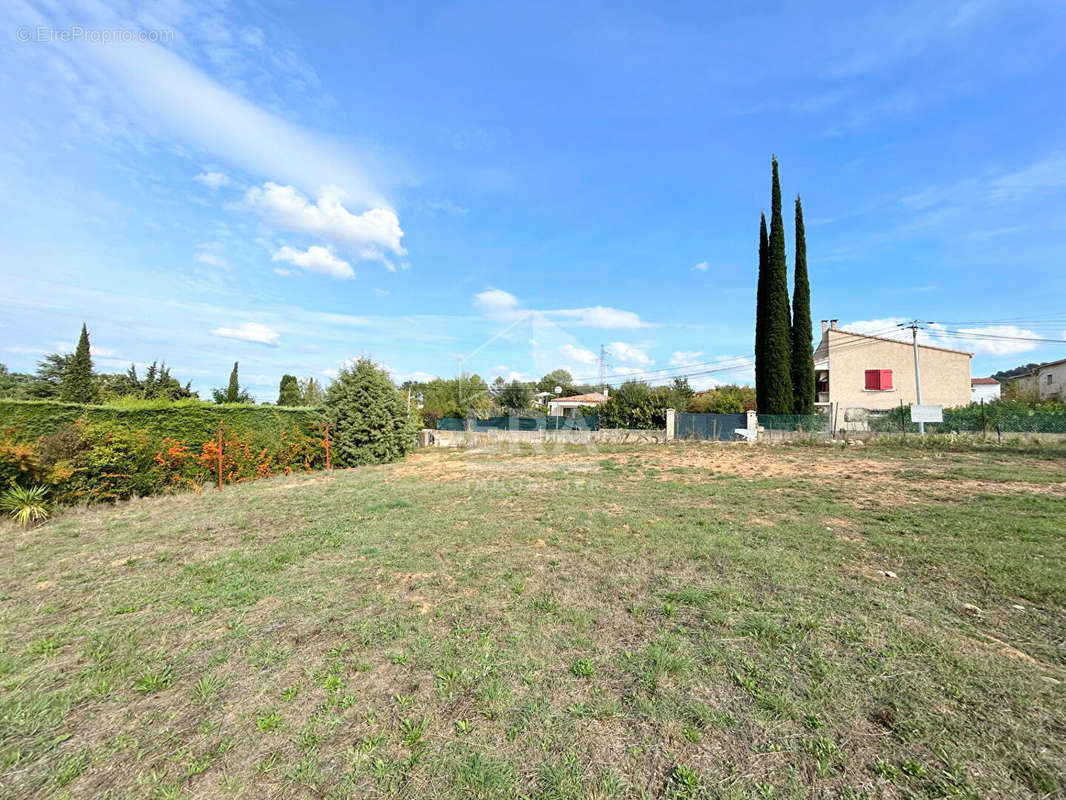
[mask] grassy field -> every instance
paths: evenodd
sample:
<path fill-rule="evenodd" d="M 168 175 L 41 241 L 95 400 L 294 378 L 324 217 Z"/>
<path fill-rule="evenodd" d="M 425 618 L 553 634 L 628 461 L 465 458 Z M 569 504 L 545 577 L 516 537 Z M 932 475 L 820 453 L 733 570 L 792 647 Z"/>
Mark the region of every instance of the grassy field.
<path fill-rule="evenodd" d="M 0 798 L 105 798 L 548 798 L 1062 797 L 1066 789 L 1066 455 L 1063 451 L 938 451 L 891 447 L 678 445 L 545 455 L 428 452 L 395 465 L 268 480 L 226 489 L 66 513 L 38 530 L 0 529 Z"/>

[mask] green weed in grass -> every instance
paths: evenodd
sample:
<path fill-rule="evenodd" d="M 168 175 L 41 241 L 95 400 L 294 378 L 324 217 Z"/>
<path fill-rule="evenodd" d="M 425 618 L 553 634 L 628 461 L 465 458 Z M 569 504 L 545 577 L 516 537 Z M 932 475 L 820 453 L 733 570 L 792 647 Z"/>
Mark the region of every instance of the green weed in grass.
<path fill-rule="evenodd" d="M 170 665 L 160 667 L 149 667 L 144 669 L 134 682 L 134 688 L 138 691 L 147 694 L 161 691 L 170 687 L 173 682 L 173 671 Z"/>

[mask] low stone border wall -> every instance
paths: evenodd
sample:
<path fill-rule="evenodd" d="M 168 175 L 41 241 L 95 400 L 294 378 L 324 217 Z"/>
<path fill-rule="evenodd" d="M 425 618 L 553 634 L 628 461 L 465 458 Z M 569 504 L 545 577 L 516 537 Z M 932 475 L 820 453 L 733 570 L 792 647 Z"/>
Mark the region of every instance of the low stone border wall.
<path fill-rule="evenodd" d="M 424 429 L 419 433 L 418 442 L 419 446 L 478 448 L 498 448 L 504 446 L 525 444 L 530 446 L 552 444 L 575 445 L 598 444 L 663 443 L 667 441 L 667 431 L 662 429 L 654 430 L 605 429 L 593 431 L 573 430 L 548 431 L 520 431 L 496 430 L 479 432 L 475 431 L 453 431 Z"/>

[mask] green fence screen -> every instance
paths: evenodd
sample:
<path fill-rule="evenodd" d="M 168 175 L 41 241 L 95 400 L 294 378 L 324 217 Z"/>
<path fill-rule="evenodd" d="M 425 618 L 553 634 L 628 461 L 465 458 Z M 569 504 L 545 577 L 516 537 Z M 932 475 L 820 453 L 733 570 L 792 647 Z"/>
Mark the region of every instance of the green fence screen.
<path fill-rule="evenodd" d="M 775 415 L 759 414 L 758 419 L 758 424 L 768 431 L 784 431 L 817 434 L 829 432 L 829 416 L 824 414 L 804 415 Z"/>

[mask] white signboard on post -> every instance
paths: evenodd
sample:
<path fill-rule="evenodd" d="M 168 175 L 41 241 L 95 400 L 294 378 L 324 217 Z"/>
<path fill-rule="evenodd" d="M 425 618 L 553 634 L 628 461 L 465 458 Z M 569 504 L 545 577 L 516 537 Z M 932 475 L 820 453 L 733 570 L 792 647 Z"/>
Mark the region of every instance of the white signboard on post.
<path fill-rule="evenodd" d="M 943 405 L 913 405 L 910 407 L 911 421 L 918 423 L 943 423 Z"/>

